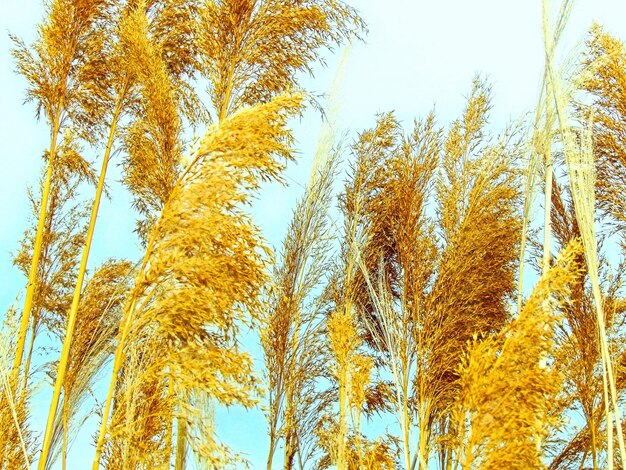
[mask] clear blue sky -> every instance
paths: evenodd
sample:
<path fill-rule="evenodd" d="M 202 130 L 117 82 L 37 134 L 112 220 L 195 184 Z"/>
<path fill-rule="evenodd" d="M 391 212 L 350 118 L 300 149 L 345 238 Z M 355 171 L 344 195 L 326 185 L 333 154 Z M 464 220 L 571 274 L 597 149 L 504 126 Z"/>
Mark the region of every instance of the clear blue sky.
<path fill-rule="evenodd" d="M 440 124 L 448 124 L 460 111 L 474 75 L 480 71 L 493 84 L 494 100 L 492 123 L 497 130 L 532 109 L 535 103 L 543 65 L 539 0 L 448 0 L 428 1 L 406 0 L 356 0 L 351 2 L 362 14 L 370 31 L 364 42 L 356 43 L 349 55 L 339 95 L 338 130 L 349 132 L 350 139 L 374 123 L 375 113 L 393 110 L 406 125 L 435 107 Z M 8 31 L 30 42 L 43 12 L 40 0 L 0 0 L 0 148 L 2 163 L 0 174 L 0 310 L 5 311 L 26 283 L 12 266 L 10 252 L 14 251 L 27 224 L 29 212 L 25 188 L 37 180 L 42 152 L 48 144 L 46 124 L 35 121 L 33 105 L 23 105 L 25 81 L 13 72 Z M 288 169 L 289 187 L 266 186 L 254 207 L 255 217 L 271 244 L 278 246 L 296 200 L 306 183 L 320 125 L 320 115 L 308 111 L 296 128 L 300 158 Z M 128 239 L 134 225 L 127 194 L 116 190 L 114 203 L 105 203 L 98 221 L 91 266 L 111 256 L 136 258 L 139 249 Z M 247 413 L 232 409 L 228 414 L 220 413 L 217 420 L 218 434 L 236 449 L 247 453 L 253 468 L 264 468 L 267 444 L 264 419 L 260 411 Z M 565 45 L 568 50 L 579 46 L 592 21 L 596 20 L 618 37 L 626 39 L 626 3 L 622 0 L 578 0 L 565 39 Z M 341 50 L 335 56 L 329 55 L 327 69 L 316 68 L 315 78 L 302 80 L 306 87 L 319 93 L 328 91 L 334 77 Z M 88 426 L 72 451 L 70 468 L 85 469 L 93 453 L 89 445 L 92 428 Z M 48 409 L 46 389 L 34 404 L 33 419 L 38 430 L 42 428 L 41 418 Z M 120 179 L 116 168 L 109 177 L 111 182 Z M 394 422 L 389 422 L 390 431 L 394 431 Z"/>

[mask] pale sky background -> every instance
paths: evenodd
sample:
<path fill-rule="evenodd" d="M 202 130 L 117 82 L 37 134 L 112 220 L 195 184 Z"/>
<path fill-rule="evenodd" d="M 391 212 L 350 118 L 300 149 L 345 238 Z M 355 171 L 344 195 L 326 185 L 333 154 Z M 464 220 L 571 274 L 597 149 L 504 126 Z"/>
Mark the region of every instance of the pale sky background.
<path fill-rule="evenodd" d="M 495 131 L 532 110 L 536 100 L 543 66 L 543 51 L 541 39 L 541 0 L 452 0 L 430 1 L 406 0 L 355 0 L 348 2 L 359 10 L 370 29 L 365 41 L 355 43 L 348 57 L 339 93 L 338 132 L 346 131 L 351 142 L 359 131 L 374 125 L 376 113 L 395 110 L 397 116 L 408 128 L 414 119 L 435 108 L 439 123 L 446 126 L 461 112 L 474 75 L 479 72 L 492 83 L 494 97 L 491 123 Z M 30 213 L 26 196 L 26 186 L 34 184 L 39 176 L 42 152 L 49 145 L 46 123 L 35 121 L 33 104 L 23 105 L 25 80 L 15 74 L 8 31 L 31 43 L 43 12 L 40 0 L 0 0 L 0 151 L 2 158 L 0 179 L 0 311 L 4 311 L 23 290 L 25 280 L 12 265 L 10 253 L 16 250 Z M 266 186 L 255 206 L 254 216 L 272 245 L 279 246 L 294 205 L 307 181 L 321 121 L 318 113 L 311 111 L 296 126 L 298 161 L 287 169 L 289 187 Z M 92 267 L 108 257 L 127 257 L 134 260 L 140 255 L 132 232 L 134 220 L 129 208 L 129 196 L 118 189 L 120 170 L 113 165 L 108 180 L 115 188 L 115 200 L 103 204 L 98 221 L 90 263 Z M 219 437 L 236 450 L 247 453 L 252 468 L 264 468 L 267 452 L 266 424 L 261 411 L 245 412 L 234 410 L 218 413 L 216 425 Z M 592 21 L 597 21 L 616 36 L 626 40 L 626 2 L 622 0 L 579 0 L 575 6 L 564 40 L 565 50 L 579 47 Z M 327 69 L 315 67 L 315 78 L 305 78 L 302 83 L 310 90 L 322 94 L 330 89 L 342 50 L 327 56 Z M 89 443 L 93 427 L 87 426 L 70 454 L 70 469 L 84 469 L 91 461 L 93 450 Z M 36 432 L 43 429 L 49 394 L 45 387 L 34 401 L 33 422 Z M 396 432 L 395 422 L 388 421 L 389 431 Z M 257 349 L 251 339 L 250 350 Z"/>

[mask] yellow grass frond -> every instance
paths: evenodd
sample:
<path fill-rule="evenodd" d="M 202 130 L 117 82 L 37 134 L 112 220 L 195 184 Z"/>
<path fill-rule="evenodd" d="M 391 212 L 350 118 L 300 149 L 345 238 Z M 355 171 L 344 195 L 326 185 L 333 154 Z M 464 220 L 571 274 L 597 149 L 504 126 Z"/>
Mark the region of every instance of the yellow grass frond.
<path fill-rule="evenodd" d="M 51 449 L 46 467 L 50 467 L 60 454 L 64 462 L 70 446 L 83 422 L 91 415 L 80 416 L 85 402 L 92 396 L 94 383 L 99 378 L 104 366 L 111 358 L 121 316 L 121 310 L 132 279 L 132 267 L 129 262 L 109 260 L 97 269 L 87 282 L 80 301 L 75 331 L 66 372 L 63 382 L 63 396 L 59 411 L 56 415 L 51 443 Z"/>
<path fill-rule="evenodd" d="M 202 56 L 202 72 L 211 82 L 211 97 L 219 121 L 242 106 L 268 101 L 276 95 L 297 87 L 296 74 L 301 71 L 310 71 L 311 63 L 320 58 L 320 49 L 340 43 L 354 33 L 364 29 L 363 22 L 354 10 L 342 2 L 334 0 L 315 0 L 311 2 L 266 0 L 261 1 L 245 0 L 205 1 L 198 27 L 199 45 Z"/>
<path fill-rule="evenodd" d="M 581 251 L 581 245 L 574 241 L 559 256 L 553 267 L 543 276 L 517 317 L 499 333 L 481 341 L 474 340 L 460 373 L 460 384 L 461 407 L 457 417 L 461 432 L 461 447 L 460 461 L 464 469 L 479 468 L 484 469 L 511 468 L 543 468 L 541 446 L 551 427 L 555 425 L 550 414 L 551 402 L 560 390 L 562 379 L 557 368 L 547 362 L 554 345 L 554 328 L 559 319 L 558 306 L 567 295 L 571 284 L 578 275 L 579 265 L 576 260 Z"/>
<path fill-rule="evenodd" d="M 174 393 L 171 386 L 158 387 L 175 377 L 175 390 L 190 391 L 199 387 L 223 404 L 237 403 L 247 406 L 254 405 L 258 387 L 250 356 L 237 348 L 237 333 L 242 325 L 251 325 L 260 318 L 259 288 L 266 280 L 264 246 L 257 229 L 243 211 L 243 206 L 258 187 L 260 178 L 275 178 L 283 165 L 276 159 L 290 156 L 291 135 L 286 128 L 287 119 L 300 110 L 301 96 L 285 94 L 264 105 L 243 109 L 210 130 L 202 140 L 196 157 L 181 176 L 152 231 L 144 259 L 124 312 L 114 363 L 112 383 L 105 408 L 98 449 L 102 448 L 116 376 L 126 361 L 125 348 L 137 344 L 139 357 L 148 362 L 148 370 L 131 381 L 133 390 L 147 385 L 143 393 L 157 406 L 164 407 L 163 416 L 171 429 Z M 155 345 L 145 351 L 141 344 L 146 343 Z M 169 432 L 167 428 L 157 427 L 158 433 Z M 144 439 L 152 439 L 142 433 Z"/>

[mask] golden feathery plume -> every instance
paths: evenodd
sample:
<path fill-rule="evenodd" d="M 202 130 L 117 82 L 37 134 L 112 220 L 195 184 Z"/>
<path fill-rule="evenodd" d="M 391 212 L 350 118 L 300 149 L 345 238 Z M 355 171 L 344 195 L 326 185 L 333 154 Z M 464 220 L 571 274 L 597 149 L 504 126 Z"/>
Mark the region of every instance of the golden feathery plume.
<path fill-rule="evenodd" d="M 150 380 L 166 368 L 182 390 L 200 387 L 221 403 L 239 403 L 250 407 L 255 401 L 249 396 L 257 389 L 249 356 L 237 350 L 236 335 L 240 324 L 249 324 L 259 319 L 259 289 L 266 277 L 262 255 L 263 246 L 256 228 L 240 208 L 258 188 L 260 180 L 278 177 L 283 165 L 278 159 L 291 157 L 291 135 L 285 126 L 289 117 L 300 110 L 301 96 L 283 95 L 264 105 L 242 109 L 231 117 L 209 131 L 201 142 L 193 165 L 187 168 L 174 189 L 151 233 L 144 259 L 124 312 L 114 362 L 112 379 L 105 405 L 94 467 L 97 467 L 104 440 L 116 378 L 124 362 L 126 348 L 148 332 L 162 348 L 149 375 L 143 380 Z"/>
<path fill-rule="evenodd" d="M 573 242 L 558 256 L 554 265 L 544 274 L 518 316 L 499 333 L 482 340 L 475 339 L 460 370 L 460 404 L 456 416 L 459 428 L 460 446 L 459 459 L 463 469 L 479 468 L 484 469 L 511 468 L 543 468 L 541 446 L 554 422 L 549 412 L 563 381 L 558 370 L 547 361 L 554 347 L 554 329 L 559 319 L 558 305 L 567 297 L 571 283 L 579 276 L 577 259 L 581 252 L 581 243 Z"/>
<path fill-rule="evenodd" d="M 202 73 L 211 83 L 210 94 L 219 122 L 243 105 L 250 105 L 266 102 L 276 95 L 297 87 L 297 73 L 301 71 L 311 72 L 311 64 L 320 58 L 320 49 L 338 44 L 364 29 L 364 24 L 354 9 L 339 1 L 333 0 L 316 0 L 307 2 L 268 0 L 222 0 L 205 2 L 198 27 L 199 46 L 202 54 Z"/>

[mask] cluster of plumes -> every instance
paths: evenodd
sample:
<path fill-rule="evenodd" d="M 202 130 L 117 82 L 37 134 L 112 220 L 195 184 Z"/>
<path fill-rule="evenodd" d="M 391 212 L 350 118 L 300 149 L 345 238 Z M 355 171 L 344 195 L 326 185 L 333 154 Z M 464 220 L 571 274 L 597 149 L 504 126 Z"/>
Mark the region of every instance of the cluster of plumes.
<path fill-rule="evenodd" d="M 592 461 L 597 459 L 594 447 L 600 439 L 599 432 L 603 414 L 597 408 L 602 405 L 602 379 L 598 372 L 598 363 L 600 356 L 595 316 L 591 296 L 585 285 L 584 257 L 581 252 L 575 261 L 579 268 L 579 276 L 572 281 L 568 302 L 560 306 L 564 320 L 557 325 L 557 348 L 555 352 L 556 364 L 563 371 L 564 379 L 562 403 L 567 406 L 574 400 L 579 401 L 587 424 L 586 430 L 581 433 L 590 438 L 587 444 L 595 443 L 586 448 L 592 453 Z M 555 182 L 552 193 L 552 231 L 558 247 L 564 247 L 581 237 L 571 199 L 563 188 Z M 552 467 L 556 467 L 582 449 L 569 442 L 552 462 Z M 581 443 L 580 435 L 574 441 Z"/>
<path fill-rule="evenodd" d="M 508 317 L 506 306 L 514 291 L 516 254 L 521 224 L 519 216 L 520 191 L 515 162 L 520 158 L 520 147 L 513 132 L 507 131 L 494 142 L 485 142 L 485 128 L 489 106 L 488 90 L 476 82 L 462 118 L 455 123 L 446 141 L 443 163 L 445 176 L 437 181 L 438 206 L 438 223 L 442 231 L 444 245 L 430 298 L 433 312 L 433 329 L 440 331 L 446 344 L 436 355 L 444 362 L 448 355 L 457 356 L 470 336 L 499 330 Z M 440 376 L 444 378 L 453 372 L 449 369 L 440 371 Z M 429 325 L 425 324 L 424 332 L 429 330 Z"/>
<path fill-rule="evenodd" d="M 126 161 L 125 183 L 135 195 L 135 207 L 141 215 L 149 215 L 158 213 L 169 198 L 178 177 L 178 166 L 182 150 L 180 135 L 182 131 L 178 110 L 174 97 L 172 84 L 162 57 L 163 53 L 155 43 L 148 36 L 148 19 L 143 8 L 137 8 L 125 18 L 120 27 L 120 32 L 129 63 L 134 67 L 128 73 L 140 83 L 140 97 L 137 101 L 137 117 L 126 130 L 125 145 L 128 154 Z M 151 224 L 144 226 L 145 222 L 140 225 L 139 233 L 145 240 Z"/>
<path fill-rule="evenodd" d="M 244 214 L 241 207 L 258 187 L 259 180 L 277 179 L 283 165 L 278 161 L 291 158 L 290 134 L 285 127 L 285 119 L 299 109 L 301 97 L 279 94 L 295 86 L 295 74 L 318 56 L 320 48 L 345 39 L 349 32 L 360 28 L 360 21 L 354 12 L 339 2 L 322 2 L 315 4 L 234 1 L 230 2 L 207 2 L 188 10 L 199 14 L 187 39 L 194 41 L 186 50 L 197 55 L 188 68 L 208 78 L 218 126 L 206 135 L 194 157 L 182 165 L 178 157 L 165 158 L 173 149 L 180 123 L 175 107 L 184 108 L 185 100 L 176 101 L 177 81 L 171 79 L 169 91 L 165 74 L 169 69 L 163 64 L 172 53 L 165 42 L 149 43 L 142 37 L 136 41 L 142 51 L 150 43 L 147 57 L 153 57 L 154 71 L 137 70 L 141 89 L 152 116 L 146 116 L 152 121 L 139 124 L 140 134 L 129 132 L 127 141 L 132 171 L 127 182 L 132 188 L 143 187 L 145 194 L 157 198 L 143 207 L 153 220 L 139 228 L 147 247 L 146 257 L 131 298 L 136 299 L 127 312 L 130 336 L 147 330 L 151 336 L 163 338 L 172 355 L 165 354 L 149 367 L 152 372 L 165 368 L 177 378 L 172 395 L 189 397 L 194 389 L 202 390 L 223 404 L 239 403 L 251 407 L 258 384 L 252 371 L 251 359 L 236 349 L 238 326 L 258 320 L 260 310 L 258 301 L 259 287 L 265 283 L 263 249 L 256 227 Z M 226 76 L 214 73 L 215 64 L 222 61 L 234 70 Z M 169 406 L 192 416 L 184 399 Z M 253 82 L 256 95 L 248 94 L 245 100 L 238 99 Z M 131 28 L 128 37 L 136 29 L 146 30 L 145 18 L 138 16 L 140 28 Z M 231 48 L 233 34 L 247 39 Z M 246 11 L 258 18 L 256 24 L 242 14 Z M 267 53 L 263 60 L 256 56 L 261 48 Z M 144 158 L 146 154 L 158 157 L 159 162 Z M 146 153 L 144 143 L 155 149 Z M 299 53 L 306 49 L 304 60 Z M 164 4 L 162 13 L 171 6 Z"/>
<path fill-rule="evenodd" d="M 77 320 L 62 381 L 63 399 L 53 421 L 52 450 L 39 467 L 51 466 L 60 454 L 65 467 L 68 447 L 83 421 L 79 418 L 100 371 L 113 354 L 113 375 L 97 442 L 96 461 L 110 469 L 184 467 L 189 450 L 201 468 L 220 468 L 243 461 L 217 440 L 213 419 L 214 405 L 255 407 L 263 387 L 239 341 L 244 328 L 259 329 L 267 368 L 269 449 L 268 470 L 282 442 L 285 469 L 312 464 L 318 468 L 361 469 L 424 468 L 436 458 L 443 468 L 538 468 L 549 454 L 552 468 L 569 468 L 592 456 L 594 469 L 602 463 L 606 422 L 601 377 L 604 349 L 595 319 L 602 316 L 617 360 L 615 385 L 620 396 L 626 384 L 621 275 L 610 277 L 607 257 L 596 258 L 590 173 L 587 160 L 571 160 L 570 149 L 595 146 L 598 205 L 618 229 L 626 227 L 623 180 L 626 176 L 624 44 L 593 27 L 581 83 L 591 106 L 578 106 L 580 146 L 561 120 L 561 135 L 573 186 L 552 185 L 550 227 L 562 255 L 548 258 L 543 278 L 514 319 L 507 305 L 513 298 L 522 224 L 519 162 L 523 147 L 514 128 L 495 138 L 487 132 L 490 88 L 476 78 L 461 117 L 444 133 L 431 113 L 406 132 L 393 113 L 380 115 L 375 126 L 359 135 L 352 147 L 354 161 L 339 205 L 344 224 L 336 263 L 332 263 L 333 222 L 329 214 L 340 151 L 316 159 L 311 182 L 297 208 L 272 276 L 268 271 L 271 253 L 246 209 L 263 181 L 280 181 L 284 165 L 295 155 L 288 121 L 302 111 L 307 96 L 297 91 L 299 72 L 309 72 L 323 49 L 340 44 L 365 29 L 354 9 L 337 0 L 52 0 L 35 44 L 29 48 L 16 39 L 16 66 L 29 82 L 28 96 L 50 124 L 51 140 L 41 198 L 30 196 L 42 228 L 28 230 L 15 261 L 25 273 L 34 272 L 32 319 L 26 306 L 22 323 L 33 331 L 25 368 L 9 373 L 10 334 L 1 341 L 0 449 L 3 468 L 20 468 L 33 460 L 34 438 L 27 426 L 30 358 L 40 325 L 63 337 L 81 250 L 85 244 L 84 209 L 71 205 L 84 186 L 95 182 L 93 172 L 81 155 L 80 145 L 105 145 L 103 170 L 116 149 L 123 151 L 124 182 L 131 192 L 140 218 L 137 231 L 145 250 L 141 264 L 109 260 L 93 271 L 80 295 Z M 402 435 L 367 436 L 361 429 L 361 419 L 395 413 Z M 549 105 L 558 84 L 552 75 L 545 102 L 546 127 L 535 153 L 549 152 L 560 103 Z M 571 438 L 560 435 L 563 416 L 580 407 L 586 425 Z M 190 157 L 186 137 L 190 125 L 209 125 Z M 195 79 L 207 80 L 210 105 L 202 104 Z"/>
<path fill-rule="evenodd" d="M 31 332 L 23 373 L 23 391 L 30 386 L 29 381 L 38 370 L 31 371 L 31 361 L 34 350 L 34 340 L 43 327 L 55 336 L 62 338 L 72 295 L 80 251 L 85 237 L 85 212 L 83 203 L 77 201 L 79 184 L 85 181 L 93 182 L 93 173 L 89 165 L 78 153 L 76 148 L 68 147 L 68 142 L 74 142 L 66 136 L 64 145 L 60 149 L 51 190 L 49 210 L 47 214 L 39 272 L 31 323 Z M 81 298 L 78 332 L 72 351 L 69 371 L 64 383 L 63 414 L 59 414 L 55 428 L 54 444 L 60 444 L 62 439 L 73 438 L 77 427 L 83 422 L 77 416 L 85 400 L 89 398 L 94 379 L 111 354 L 111 347 L 116 336 L 120 315 L 120 307 L 128 288 L 123 286 L 124 281 L 128 285 L 130 266 L 128 262 L 116 262 L 111 261 L 103 264 L 90 278 Z M 21 249 L 13 262 L 26 274 L 32 253 L 34 235 L 32 227 L 25 234 Z M 58 456 L 58 452 L 48 457 L 50 466 Z M 28 193 L 36 213 L 36 197 Z M 53 368 L 47 372 L 55 375 Z M 54 449 L 60 450 L 60 445 Z"/>
<path fill-rule="evenodd" d="M 371 387 L 373 397 L 390 399 L 403 429 L 404 465 L 411 466 L 411 429 L 417 422 L 421 441 L 419 458 L 423 465 L 435 443 L 429 437 L 435 426 L 448 427 L 450 410 L 458 384 L 458 365 L 472 336 L 492 333 L 501 329 L 508 319 L 506 304 L 514 293 L 517 250 L 521 225 L 519 210 L 521 196 L 515 161 L 519 154 L 514 132 L 506 132 L 498 139 L 489 139 L 485 134 L 489 100 L 489 88 L 477 78 L 462 117 L 453 123 L 446 137 L 436 126 L 433 114 L 416 123 L 412 133 L 405 136 L 399 122 L 390 114 L 380 116 L 376 128 L 362 133 L 353 147 L 356 162 L 341 202 L 345 225 L 345 234 L 340 265 L 327 293 L 337 310 L 353 316 L 361 326 L 363 338 L 382 364 L 393 374 L 393 389 L 390 394 L 380 394 L 381 387 Z M 389 403 L 383 400 L 378 409 L 384 409 Z"/>
<path fill-rule="evenodd" d="M 341 43 L 364 28 L 356 12 L 339 1 L 293 2 L 152 0 L 116 2 L 107 0 L 54 0 L 48 5 L 47 18 L 31 48 L 17 39 L 14 53 L 18 70 L 29 80 L 28 98 L 34 100 L 51 127 L 51 147 L 41 203 L 34 200 L 47 224 L 45 232 L 38 228 L 35 242 L 26 241 L 16 262 L 28 270 L 29 245 L 41 246 L 43 255 L 30 257 L 37 272 L 33 321 L 27 299 L 22 325 L 39 321 L 40 309 L 56 310 L 50 323 L 62 336 L 78 255 L 84 243 L 78 214 L 65 217 L 57 207 L 79 189 L 65 176 L 67 156 L 75 149 L 73 135 L 92 147 L 104 142 L 103 177 L 108 161 L 119 148 L 125 153 L 123 180 L 134 196 L 134 206 L 140 216 L 137 232 L 146 249 L 143 263 L 136 269 L 134 286 L 127 291 L 126 264 L 104 264 L 81 293 L 75 333 L 68 329 L 67 337 L 73 342 L 63 384 L 62 412 L 56 419 L 51 454 L 44 459 L 49 464 L 57 456 L 60 438 L 65 458 L 69 425 L 94 377 L 108 357 L 117 335 L 114 369 L 120 372 L 109 439 L 105 451 L 109 465 L 154 466 L 169 460 L 175 426 L 179 432 L 177 457 L 188 444 L 202 461 L 213 458 L 207 448 L 224 459 L 228 452 L 199 430 L 204 427 L 192 403 L 205 396 L 224 404 L 254 405 L 259 386 L 250 357 L 238 350 L 238 329 L 255 324 L 261 315 L 260 289 L 266 282 L 267 252 L 258 230 L 244 209 L 262 181 L 279 179 L 285 161 L 292 158 L 291 137 L 287 120 L 302 109 L 303 96 L 293 93 L 299 71 L 311 71 L 311 62 L 319 59 L 321 50 Z M 219 124 L 210 129 L 191 158 L 184 161 L 186 124 L 208 124 L 211 114 Z M 200 101 L 194 78 L 208 78 L 213 112 Z M 93 287 L 105 276 L 114 290 Z M 214 73 L 223 66 L 232 72 L 225 74 Z M 99 184 L 97 200 L 105 186 Z"/>
<path fill-rule="evenodd" d="M 135 338 L 135 342 L 127 353 L 123 367 L 118 374 L 115 409 L 109 424 L 109 433 L 103 450 L 102 461 L 106 469 L 119 469 L 130 468 L 145 469 L 152 468 L 161 469 L 169 461 L 171 437 L 169 431 L 174 410 L 174 396 L 167 393 L 170 385 L 166 377 L 160 374 L 157 352 L 163 350 L 164 346 L 159 339 L 146 336 Z"/>

